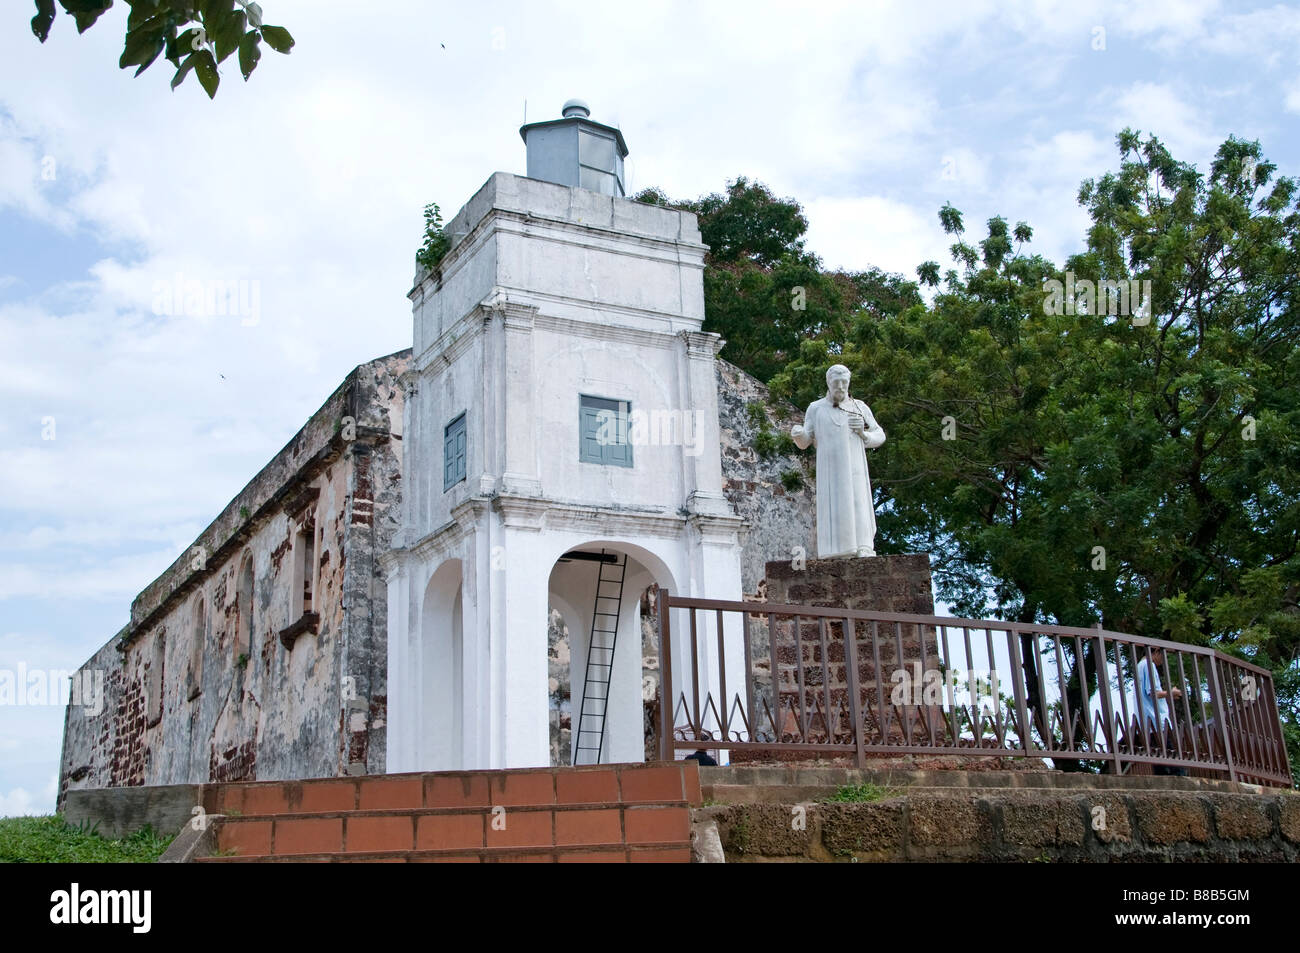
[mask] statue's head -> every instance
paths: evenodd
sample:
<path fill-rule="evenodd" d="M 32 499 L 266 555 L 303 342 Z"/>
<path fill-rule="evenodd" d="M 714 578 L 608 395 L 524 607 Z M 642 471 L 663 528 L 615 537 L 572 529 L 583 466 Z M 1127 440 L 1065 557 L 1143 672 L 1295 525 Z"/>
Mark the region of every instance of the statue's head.
<path fill-rule="evenodd" d="M 848 368 L 840 363 L 829 368 L 826 375 L 828 394 L 832 401 L 833 405 L 837 406 L 847 398 L 851 374 Z"/>

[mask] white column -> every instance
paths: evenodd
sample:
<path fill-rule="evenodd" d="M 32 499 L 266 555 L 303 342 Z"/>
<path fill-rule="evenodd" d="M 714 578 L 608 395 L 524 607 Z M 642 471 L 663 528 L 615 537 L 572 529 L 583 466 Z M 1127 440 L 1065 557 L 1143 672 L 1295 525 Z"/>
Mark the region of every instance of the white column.
<path fill-rule="evenodd" d="M 539 429 L 536 423 L 537 403 L 535 391 L 534 344 L 533 328 L 537 308 L 503 304 L 498 312 L 502 328 L 500 336 L 502 355 L 501 391 L 503 399 L 500 419 L 504 419 L 504 430 L 500 438 L 503 449 L 502 485 L 505 492 L 537 497 L 541 492 L 536 435 Z"/>
<path fill-rule="evenodd" d="M 494 702 L 495 681 L 492 662 L 501 650 L 493 643 L 500 642 L 493 625 L 493 605 L 499 590 L 492 568 L 492 534 L 495 517 L 485 502 L 470 499 L 453 513 L 464 535 L 460 543 L 464 569 L 462 592 L 462 719 L 461 768 L 471 770 L 494 768 L 492 734 L 501 719 Z"/>
<path fill-rule="evenodd" d="M 688 509 L 692 512 L 720 516 L 731 516 L 734 511 L 723 494 L 720 455 L 716 448 L 721 444 L 717 402 L 716 353 L 721 341 L 717 334 L 692 331 L 679 332 L 680 346 L 681 399 L 684 412 L 690 415 L 695 429 L 693 446 L 700 452 L 696 455 L 687 454 L 688 447 L 683 447 L 682 462 Z"/>
<path fill-rule="evenodd" d="M 507 528 L 504 567 L 494 574 L 495 579 L 504 579 L 499 621 L 493 633 L 503 646 L 494 668 L 501 676 L 494 686 L 500 721 L 500 750 L 493 767 L 543 767 L 549 765 L 549 721 L 547 615 L 550 560 L 538 534 Z"/>

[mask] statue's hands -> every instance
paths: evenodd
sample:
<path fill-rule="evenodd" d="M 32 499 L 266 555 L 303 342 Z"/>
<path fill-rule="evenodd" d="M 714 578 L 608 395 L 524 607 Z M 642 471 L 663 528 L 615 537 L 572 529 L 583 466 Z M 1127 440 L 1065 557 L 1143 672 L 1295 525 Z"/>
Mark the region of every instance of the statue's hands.
<path fill-rule="evenodd" d="M 791 430 L 791 438 L 797 440 L 805 436 L 805 431 L 803 425 L 794 425 Z"/>
<path fill-rule="evenodd" d="M 865 429 L 865 424 L 863 416 L 857 413 L 850 413 L 849 422 L 849 426 L 852 432 L 861 435 Z"/>

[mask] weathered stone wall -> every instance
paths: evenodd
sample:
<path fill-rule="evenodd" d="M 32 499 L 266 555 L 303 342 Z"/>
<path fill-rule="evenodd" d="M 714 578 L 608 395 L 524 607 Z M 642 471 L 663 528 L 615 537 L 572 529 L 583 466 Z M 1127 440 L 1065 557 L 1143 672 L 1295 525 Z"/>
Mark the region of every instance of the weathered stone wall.
<path fill-rule="evenodd" d="M 910 554 L 856 558 L 810 559 L 796 568 L 788 558 L 765 565 L 768 601 L 845 608 L 867 611 L 933 615 L 934 607 L 931 573 L 928 554 Z"/>
<path fill-rule="evenodd" d="M 70 704 L 66 717 L 59 800 L 68 789 L 255 779 L 286 779 L 383 769 L 385 624 L 382 584 L 375 581 L 374 553 L 386 549 L 392 533 L 401 457 L 401 375 L 410 355 L 402 352 L 359 366 L 275 459 L 255 477 L 177 562 L 134 600 L 131 624 L 95 654 L 80 671 L 104 673 L 103 711 Z M 294 538 L 303 524 L 312 527 L 316 581 L 311 620 L 294 590 Z M 251 620 L 240 619 L 239 577 L 246 560 L 252 564 Z M 236 644 L 242 620 L 248 631 L 248 644 Z"/>
<path fill-rule="evenodd" d="M 980 794 L 915 793 L 870 803 L 742 804 L 697 809 L 695 819 L 716 821 L 727 862 L 780 861 L 824 861 L 896 862 L 902 861 L 1155 862 L 1293 862 L 1300 859 L 1300 795 L 1105 790 L 1089 792 L 1024 791 Z"/>
<path fill-rule="evenodd" d="M 559 611 L 550 609 L 548 622 L 548 713 L 550 728 L 550 766 L 555 767 L 572 764 L 571 736 L 572 732 L 572 681 L 570 641 L 572 636 Z"/>
<path fill-rule="evenodd" d="M 720 358 L 716 363 L 724 493 L 741 517 L 750 524 L 742 550 L 742 583 L 745 594 L 761 594 L 767 561 L 791 559 L 794 547 L 802 547 L 805 554 L 816 554 L 815 495 L 810 459 L 797 453 L 759 452 L 760 430 L 768 430 L 769 442 L 803 420 L 800 412 L 792 406 L 772 402 L 767 387 L 755 378 Z M 782 481 L 785 474 L 797 474 L 800 486 L 789 490 Z M 749 407 L 761 408 L 760 426 L 756 426 Z"/>
<path fill-rule="evenodd" d="M 372 435 L 368 440 L 359 439 L 350 445 L 353 464 L 348 470 L 349 492 L 345 524 L 346 542 L 342 600 L 339 607 L 342 632 L 343 715 L 340 730 L 345 748 L 341 753 L 339 767 L 348 774 L 382 774 L 386 765 L 387 729 L 387 592 L 385 575 L 378 559 L 390 549 L 392 539 L 401 524 L 401 478 L 404 447 L 402 429 L 404 392 L 399 378 L 409 367 L 409 351 L 359 367 L 355 403 L 359 435 Z"/>

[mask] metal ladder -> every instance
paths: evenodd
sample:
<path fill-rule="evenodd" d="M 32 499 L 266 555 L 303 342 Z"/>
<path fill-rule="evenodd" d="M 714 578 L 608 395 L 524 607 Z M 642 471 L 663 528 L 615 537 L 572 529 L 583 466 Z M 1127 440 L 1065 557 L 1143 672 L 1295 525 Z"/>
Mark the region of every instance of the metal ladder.
<path fill-rule="evenodd" d="M 598 564 L 598 574 L 582 699 L 574 742 L 574 764 L 599 764 L 601 759 L 621 601 L 626 570 L 626 555 L 619 561 L 618 555 L 608 554 L 602 549 Z"/>

